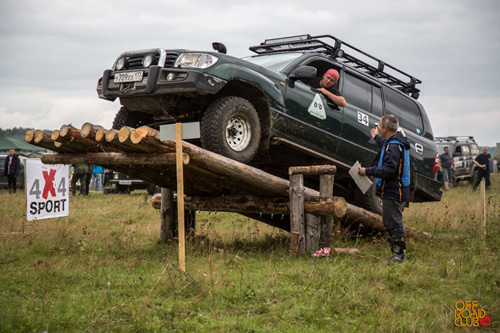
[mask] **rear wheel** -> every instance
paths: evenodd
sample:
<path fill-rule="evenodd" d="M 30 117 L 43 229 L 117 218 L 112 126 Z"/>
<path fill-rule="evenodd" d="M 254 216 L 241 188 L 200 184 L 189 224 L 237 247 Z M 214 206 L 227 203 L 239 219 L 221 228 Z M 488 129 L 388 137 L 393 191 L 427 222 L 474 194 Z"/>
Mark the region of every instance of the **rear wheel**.
<path fill-rule="evenodd" d="M 261 137 L 261 130 L 259 117 L 253 105 L 247 100 L 240 97 L 231 96 L 217 99 L 209 106 L 203 116 L 201 123 L 201 143 L 204 148 L 222 155 L 244 163 L 251 161 L 256 155 Z"/>

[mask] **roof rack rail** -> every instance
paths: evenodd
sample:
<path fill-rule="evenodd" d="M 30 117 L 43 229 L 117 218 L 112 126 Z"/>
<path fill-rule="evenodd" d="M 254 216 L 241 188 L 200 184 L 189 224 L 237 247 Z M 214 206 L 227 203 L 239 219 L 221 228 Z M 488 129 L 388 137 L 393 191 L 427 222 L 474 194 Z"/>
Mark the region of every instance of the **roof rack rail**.
<path fill-rule="evenodd" d="M 446 137 L 437 137 L 436 136 L 435 141 L 445 142 L 460 141 L 464 141 L 468 143 L 472 143 L 470 142 L 476 143 L 476 142 L 473 136 L 448 136 Z"/>
<path fill-rule="evenodd" d="M 351 45 L 331 35 L 323 35 L 313 36 L 306 34 L 279 38 L 267 39 L 258 46 L 249 47 L 250 50 L 259 54 L 265 54 L 283 52 L 312 52 L 323 53 L 338 61 L 355 69 L 371 76 L 411 96 L 418 100 L 420 90 L 416 88 L 416 84 L 421 84 L 422 81 Z M 349 52 L 354 51 L 368 58 L 376 63 L 376 65 L 371 65 L 358 57 L 344 51 L 345 47 L 349 48 Z M 391 74 L 387 73 L 386 68 L 389 68 L 400 75 L 406 77 L 404 79 L 398 78 Z M 333 46 L 321 40 L 328 38 L 334 40 Z M 410 79 L 407 83 L 405 79 Z"/>

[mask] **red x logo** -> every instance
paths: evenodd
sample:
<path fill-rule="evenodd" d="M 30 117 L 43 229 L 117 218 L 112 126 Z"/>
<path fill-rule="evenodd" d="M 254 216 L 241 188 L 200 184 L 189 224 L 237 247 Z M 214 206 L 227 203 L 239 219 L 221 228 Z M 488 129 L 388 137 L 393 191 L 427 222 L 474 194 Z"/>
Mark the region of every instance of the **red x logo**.
<path fill-rule="evenodd" d="M 54 198 L 56 194 L 53 182 L 55 177 L 56 170 L 54 169 L 50 169 L 50 173 L 46 172 L 47 171 L 42 171 L 43 176 L 45 180 L 44 190 L 42 195 L 43 199 L 47 199 L 49 191 Z"/>

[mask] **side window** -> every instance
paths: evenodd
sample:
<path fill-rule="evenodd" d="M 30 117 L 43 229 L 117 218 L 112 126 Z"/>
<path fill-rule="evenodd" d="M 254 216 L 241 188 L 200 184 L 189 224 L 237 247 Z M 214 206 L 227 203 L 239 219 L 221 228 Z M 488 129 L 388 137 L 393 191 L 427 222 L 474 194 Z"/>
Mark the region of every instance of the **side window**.
<path fill-rule="evenodd" d="M 408 97 L 397 92 L 389 88 L 384 87 L 383 91 L 384 91 L 386 114 L 393 114 L 397 116 L 399 120 L 400 126 L 406 129 L 416 133 L 420 135 L 423 131 L 423 126 L 421 114 L 417 104 Z"/>
<path fill-rule="evenodd" d="M 345 73 L 344 80 L 343 91 L 343 95 L 347 103 L 367 112 L 371 112 L 371 94 L 371 84 L 361 80 L 353 76 L 348 73 Z"/>
<path fill-rule="evenodd" d="M 372 86 L 373 98 L 372 109 L 372 113 L 377 116 L 382 117 L 383 115 L 383 110 L 381 93 L 381 89 L 380 87 Z"/>
<path fill-rule="evenodd" d="M 476 155 L 479 154 L 479 149 L 477 144 L 471 144 L 470 147 L 470 151 L 472 155 Z"/>

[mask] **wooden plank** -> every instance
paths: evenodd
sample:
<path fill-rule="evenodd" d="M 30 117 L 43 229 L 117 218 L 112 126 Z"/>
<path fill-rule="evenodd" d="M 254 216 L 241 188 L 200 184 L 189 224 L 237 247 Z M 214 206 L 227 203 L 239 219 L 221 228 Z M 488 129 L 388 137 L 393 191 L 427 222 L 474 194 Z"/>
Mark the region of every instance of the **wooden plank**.
<path fill-rule="evenodd" d="M 182 123 L 176 123 L 176 159 L 177 189 L 178 218 L 179 254 L 179 269 L 185 273 L 185 235 L 184 212 L 184 182 L 183 184 L 184 177 L 183 173 L 182 150 Z"/>

